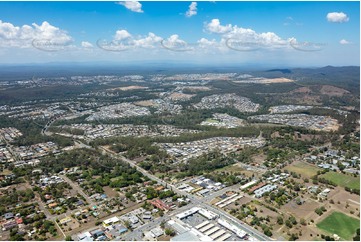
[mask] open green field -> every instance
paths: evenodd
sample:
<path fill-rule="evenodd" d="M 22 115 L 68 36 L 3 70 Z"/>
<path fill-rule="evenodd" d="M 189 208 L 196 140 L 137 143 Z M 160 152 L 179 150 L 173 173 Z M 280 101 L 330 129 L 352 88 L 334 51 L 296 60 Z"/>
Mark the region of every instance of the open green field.
<path fill-rule="evenodd" d="M 285 168 L 286 170 L 300 174 L 305 177 L 309 178 L 317 174 L 317 171 L 321 170 L 318 167 L 314 166 L 311 165 L 304 162 L 295 162 Z"/>
<path fill-rule="evenodd" d="M 215 170 L 214 172 L 228 172 L 232 173 L 237 172 L 242 172 L 246 171 L 245 169 L 241 167 L 236 164 L 231 164 L 233 165 L 229 165 Z"/>
<path fill-rule="evenodd" d="M 118 177 L 111 178 L 110 181 L 113 181 L 111 182 L 118 180 L 118 179 L 122 179 L 123 177 L 122 176 L 118 176 Z"/>
<path fill-rule="evenodd" d="M 357 229 L 360 228 L 360 221 L 357 219 L 348 216 L 340 212 L 334 212 L 316 225 L 318 226 L 317 227 L 322 230 L 327 232 L 331 235 L 336 234 L 342 238 L 344 240 L 352 240 L 352 239 L 355 234 Z"/>
<path fill-rule="evenodd" d="M 219 123 L 219 121 L 211 118 L 210 118 L 206 120 L 207 122 L 212 123 Z"/>
<path fill-rule="evenodd" d="M 344 187 L 348 187 L 352 189 L 360 189 L 360 182 L 359 177 L 355 177 L 353 176 L 335 172 L 331 171 L 319 176 L 333 182 L 339 186 Z"/>

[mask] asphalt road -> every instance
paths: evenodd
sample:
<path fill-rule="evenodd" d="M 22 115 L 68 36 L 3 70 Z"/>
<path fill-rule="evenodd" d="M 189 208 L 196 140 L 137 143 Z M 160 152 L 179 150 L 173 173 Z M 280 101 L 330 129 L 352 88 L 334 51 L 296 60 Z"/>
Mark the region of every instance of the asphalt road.
<path fill-rule="evenodd" d="M 214 207 L 208 204 L 212 199 L 230 189 L 237 188 L 237 185 L 223 189 L 214 193 L 210 197 L 202 198 L 198 197 L 180 190 L 173 185 L 168 183 L 161 179 L 151 174 L 147 171 L 139 166 L 133 161 L 113 152 L 110 150 L 103 147 L 99 147 L 99 149 L 114 158 L 119 159 L 129 164 L 130 166 L 135 168 L 145 176 L 153 180 L 166 187 L 170 188 L 174 191 L 181 195 L 188 197 L 190 200 L 190 204 L 177 210 L 172 213 L 167 214 L 162 217 L 148 223 L 137 228 L 132 232 L 133 236 L 136 235 L 141 235 L 143 231 L 146 231 L 158 225 L 162 220 L 166 220 L 175 214 L 179 213 L 188 209 L 195 206 L 202 207 L 209 210 L 214 212 L 229 220 L 234 222 L 250 235 L 259 240 L 263 241 L 267 241 L 271 240 L 270 238 L 239 220 L 230 215 L 222 210 Z M 82 190 L 82 189 L 71 181 L 69 182 L 67 177 L 63 178 L 63 179 L 70 183 L 77 191 L 85 197 L 90 205 L 93 205 L 93 203 L 89 198 Z M 47 135 L 47 128 L 56 120 L 52 120 L 46 125 L 43 130 L 43 134 Z M 87 148 L 92 148 L 79 141 L 77 142 Z M 133 238 L 125 238 L 128 239 L 135 239 Z"/>
<path fill-rule="evenodd" d="M 193 195 L 180 190 L 173 185 L 169 184 L 157 177 L 151 174 L 139 166 L 133 161 L 111 151 L 103 147 L 99 147 L 104 151 L 114 158 L 120 159 L 128 163 L 132 167 L 134 167 L 144 175 L 151 179 L 156 181 L 160 184 L 164 186 L 169 187 L 174 191 L 181 195 L 187 196 L 190 200 L 189 208 L 196 206 L 202 207 L 209 210 L 221 215 L 231 221 L 232 221 L 242 228 L 245 232 L 257 239 L 261 241 L 267 241 L 272 240 L 262 233 L 256 230 L 250 226 L 237 219 L 220 209 L 214 207 L 206 203 L 211 201 L 215 197 L 219 194 L 223 194 L 227 190 L 240 187 L 236 185 L 231 187 L 225 188 L 217 192 L 208 198 L 200 198 Z M 145 225 L 147 227 L 139 227 L 134 231 L 141 230 L 146 231 L 146 228 L 151 228 L 150 225 L 157 225 L 156 221 L 148 226 L 149 223 Z M 179 209 L 177 209 L 176 213 L 180 213 L 182 211 Z M 163 217 L 164 220 L 170 216 L 167 214 L 168 217 Z"/>
<path fill-rule="evenodd" d="M 87 194 L 86 195 L 82 189 L 81 189 L 79 185 L 75 183 L 67 177 L 64 175 L 59 175 L 59 177 L 60 177 L 65 181 L 76 191 L 85 198 L 86 202 L 91 206 L 92 206 L 92 207 L 96 205 L 90 198 Z"/>

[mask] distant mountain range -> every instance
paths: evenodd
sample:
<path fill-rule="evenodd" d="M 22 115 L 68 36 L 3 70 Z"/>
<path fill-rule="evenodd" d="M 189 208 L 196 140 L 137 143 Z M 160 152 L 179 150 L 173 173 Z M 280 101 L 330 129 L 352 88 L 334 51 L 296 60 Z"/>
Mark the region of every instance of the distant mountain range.
<path fill-rule="evenodd" d="M 16 65 L 0 65 L 0 80 L 16 80 L 37 77 L 51 77 L 81 75 L 118 75 L 139 74 L 143 75 L 152 74 L 196 73 L 213 72 L 221 73 L 224 72 L 235 72 L 249 74 L 258 77 L 264 77 L 271 78 L 284 77 L 289 78 L 306 85 L 328 84 L 344 88 L 354 93 L 359 95 L 360 81 L 360 66 L 349 66 L 341 67 L 327 66 L 319 68 L 284 68 L 266 69 L 252 65 L 239 67 L 240 66 L 231 66 L 227 67 L 195 65 L 182 62 L 178 63 L 159 63 L 151 62 L 138 65 L 134 63 L 124 64 L 117 64 L 105 62 L 96 64 L 92 63 L 56 63 Z"/>
<path fill-rule="evenodd" d="M 343 88 L 351 92 L 355 95 L 360 96 L 360 66 L 349 66 L 341 67 L 327 66 L 319 68 L 305 68 L 283 69 L 274 69 L 263 71 L 250 72 L 252 75 L 262 77 L 275 78 L 280 76 L 295 80 L 299 83 L 305 85 L 332 85 Z"/>

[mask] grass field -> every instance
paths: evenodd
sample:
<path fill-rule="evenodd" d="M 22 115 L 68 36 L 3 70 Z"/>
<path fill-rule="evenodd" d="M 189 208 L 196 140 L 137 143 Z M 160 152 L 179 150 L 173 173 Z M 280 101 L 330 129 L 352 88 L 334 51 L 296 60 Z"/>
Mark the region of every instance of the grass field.
<path fill-rule="evenodd" d="M 119 179 L 122 179 L 124 177 L 120 176 L 116 176 L 118 177 L 111 178 L 110 181 L 115 181 Z"/>
<path fill-rule="evenodd" d="M 218 123 L 220 122 L 214 119 L 210 118 L 206 120 L 206 122 L 213 123 Z"/>
<path fill-rule="evenodd" d="M 318 228 L 331 234 L 331 235 L 336 234 L 342 238 L 344 240 L 352 240 L 353 237 L 356 232 L 357 229 L 360 228 L 360 221 L 357 219 L 348 216 L 340 212 L 333 212 L 332 214 L 327 217 L 319 223 L 317 225 Z"/>
<path fill-rule="evenodd" d="M 300 174 L 305 177 L 309 178 L 317 174 L 317 170 L 318 172 L 320 169 L 316 167 L 311 165 L 304 162 L 294 162 L 294 163 L 286 167 L 285 169 L 291 172 L 291 171 Z"/>
<path fill-rule="evenodd" d="M 321 176 L 321 177 L 333 182 L 339 186 L 344 187 L 348 187 L 352 189 L 360 189 L 360 182 L 359 177 L 353 177 L 353 176 L 340 173 L 332 172 L 328 172 L 322 175 Z"/>
<path fill-rule="evenodd" d="M 248 171 L 243 168 L 237 165 L 233 165 L 235 164 L 227 166 L 226 166 L 222 168 L 220 168 L 214 171 L 215 172 L 228 172 L 232 173 L 237 172 L 243 172 Z"/>

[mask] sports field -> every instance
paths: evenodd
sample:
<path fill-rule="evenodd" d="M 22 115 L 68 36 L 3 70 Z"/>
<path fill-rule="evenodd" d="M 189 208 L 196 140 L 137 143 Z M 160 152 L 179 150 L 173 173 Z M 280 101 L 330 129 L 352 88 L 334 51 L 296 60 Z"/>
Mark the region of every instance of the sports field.
<path fill-rule="evenodd" d="M 360 228 L 360 222 L 358 219 L 348 216 L 343 213 L 339 212 L 333 212 L 333 213 L 317 224 L 317 227 L 322 230 L 327 232 L 329 232 L 331 237 L 333 234 L 337 234 L 339 236 L 344 240 L 352 240 L 352 239 L 355 234 L 357 229 Z"/>
<path fill-rule="evenodd" d="M 331 171 L 332 172 L 328 172 L 320 176 L 321 177 L 333 182 L 339 186 L 344 187 L 348 187 L 352 189 L 360 189 L 360 182 L 359 177 L 355 177 L 351 175 L 344 174 Z"/>

